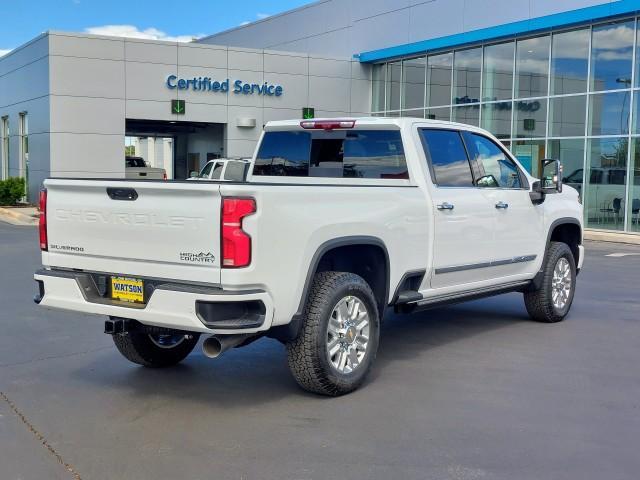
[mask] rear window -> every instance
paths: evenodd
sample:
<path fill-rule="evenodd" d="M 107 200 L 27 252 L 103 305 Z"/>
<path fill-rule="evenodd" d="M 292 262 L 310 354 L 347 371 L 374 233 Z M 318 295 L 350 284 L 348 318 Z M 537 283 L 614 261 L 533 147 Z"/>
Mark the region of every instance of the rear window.
<path fill-rule="evenodd" d="M 264 176 L 287 176 L 337 178 L 400 179 L 409 179 L 404 151 L 399 131 L 375 130 L 337 130 L 339 131 L 289 132 L 265 132 L 256 160 L 253 174 Z"/>
<path fill-rule="evenodd" d="M 130 168 L 142 168 L 146 167 L 146 165 L 144 159 L 139 157 L 126 157 L 126 166 Z"/>

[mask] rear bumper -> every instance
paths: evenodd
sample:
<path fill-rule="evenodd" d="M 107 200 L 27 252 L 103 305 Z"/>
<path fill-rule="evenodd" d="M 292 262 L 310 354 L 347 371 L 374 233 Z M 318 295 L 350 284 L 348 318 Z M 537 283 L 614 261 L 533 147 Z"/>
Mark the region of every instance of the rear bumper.
<path fill-rule="evenodd" d="M 192 286 L 167 282 L 156 286 L 145 305 L 128 305 L 99 296 L 93 293 L 87 279 L 89 275 L 84 273 L 59 270 L 40 270 L 33 276 L 38 284 L 38 293 L 34 299 L 36 303 L 44 307 L 132 319 L 147 325 L 187 331 L 216 334 L 255 333 L 266 331 L 271 327 L 274 309 L 272 300 L 269 294 L 260 290 L 240 291 L 227 291 L 213 287 Z"/>

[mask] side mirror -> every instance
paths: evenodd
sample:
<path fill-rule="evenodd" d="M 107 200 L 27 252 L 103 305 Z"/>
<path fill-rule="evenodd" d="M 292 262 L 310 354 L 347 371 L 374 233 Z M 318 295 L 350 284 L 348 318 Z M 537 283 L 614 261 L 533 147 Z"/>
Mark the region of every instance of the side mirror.
<path fill-rule="evenodd" d="M 534 205 L 538 205 L 543 203 L 545 199 L 545 192 L 540 181 L 535 181 L 532 185 L 532 189 L 529 194 L 531 200 Z"/>
<path fill-rule="evenodd" d="M 198 172 L 196 171 L 191 171 L 189 175 L 190 178 L 198 178 L 199 176 Z"/>
<path fill-rule="evenodd" d="M 144 163 L 146 167 L 151 167 L 151 166 L 150 162 L 146 161 Z"/>
<path fill-rule="evenodd" d="M 542 172 L 541 179 L 543 192 L 549 194 L 562 192 L 563 171 L 562 166 L 559 160 L 545 159 L 542 162 Z"/>

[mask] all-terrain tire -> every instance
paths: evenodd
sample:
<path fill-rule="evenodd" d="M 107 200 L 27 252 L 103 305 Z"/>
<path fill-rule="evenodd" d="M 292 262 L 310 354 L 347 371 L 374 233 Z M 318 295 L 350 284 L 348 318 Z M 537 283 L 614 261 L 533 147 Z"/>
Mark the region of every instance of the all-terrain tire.
<path fill-rule="evenodd" d="M 120 353 L 127 359 L 132 362 L 146 367 L 155 368 L 161 368 L 176 365 L 187 357 L 197 344 L 199 337 L 199 333 L 192 333 L 187 336 L 183 336 L 181 340 L 173 346 L 158 346 L 159 341 L 154 342 L 148 333 L 142 332 L 130 332 L 123 335 L 117 334 L 112 336 L 115 345 Z"/>
<path fill-rule="evenodd" d="M 376 356 L 379 340 L 380 321 L 376 299 L 370 287 L 364 279 L 353 273 L 331 271 L 316 274 L 307 300 L 301 330 L 297 338 L 287 344 L 288 362 L 291 371 L 298 384 L 307 391 L 329 396 L 338 396 L 351 392 L 361 386 L 370 370 Z M 342 301 L 353 302 L 353 296 L 357 299 L 361 308 L 365 308 L 369 318 L 368 331 L 368 342 L 364 351 L 364 356 L 357 366 L 350 372 L 341 371 L 333 364 L 327 343 L 330 317 L 335 314 L 335 310 Z M 362 335 L 358 341 L 365 341 Z"/>
<path fill-rule="evenodd" d="M 562 242 L 551 242 L 546 252 L 542 269 L 542 280 L 538 289 L 525 292 L 524 295 L 525 306 L 531 318 L 537 321 L 547 323 L 553 323 L 561 321 L 565 318 L 569 311 L 574 297 L 576 285 L 576 266 L 574 257 L 572 252 L 568 245 Z M 553 293 L 554 272 L 561 259 L 565 259 L 569 266 L 570 271 L 568 273 L 571 284 L 570 292 L 562 308 L 554 304 Z"/>

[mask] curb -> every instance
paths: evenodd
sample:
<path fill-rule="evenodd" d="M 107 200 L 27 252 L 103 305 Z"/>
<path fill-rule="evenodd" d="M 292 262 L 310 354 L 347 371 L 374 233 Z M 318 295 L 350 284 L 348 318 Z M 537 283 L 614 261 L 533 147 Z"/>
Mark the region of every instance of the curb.
<path fill-rule="evenodd" d="M 584 238 L 587 240 L 627 244 L 632 245 L 640 245 L 640 234 L 620 232 L 614 232 L 586 229 L 584 230 Z"/>
<path fill-rule="evenodd" d="M 4 221 L 13 225 L 32 226 L 38 225 L 38 218 L 33 216 L 22 213 L 13 208 L 6 208 L 0 207 L 0 221 Z"/>

